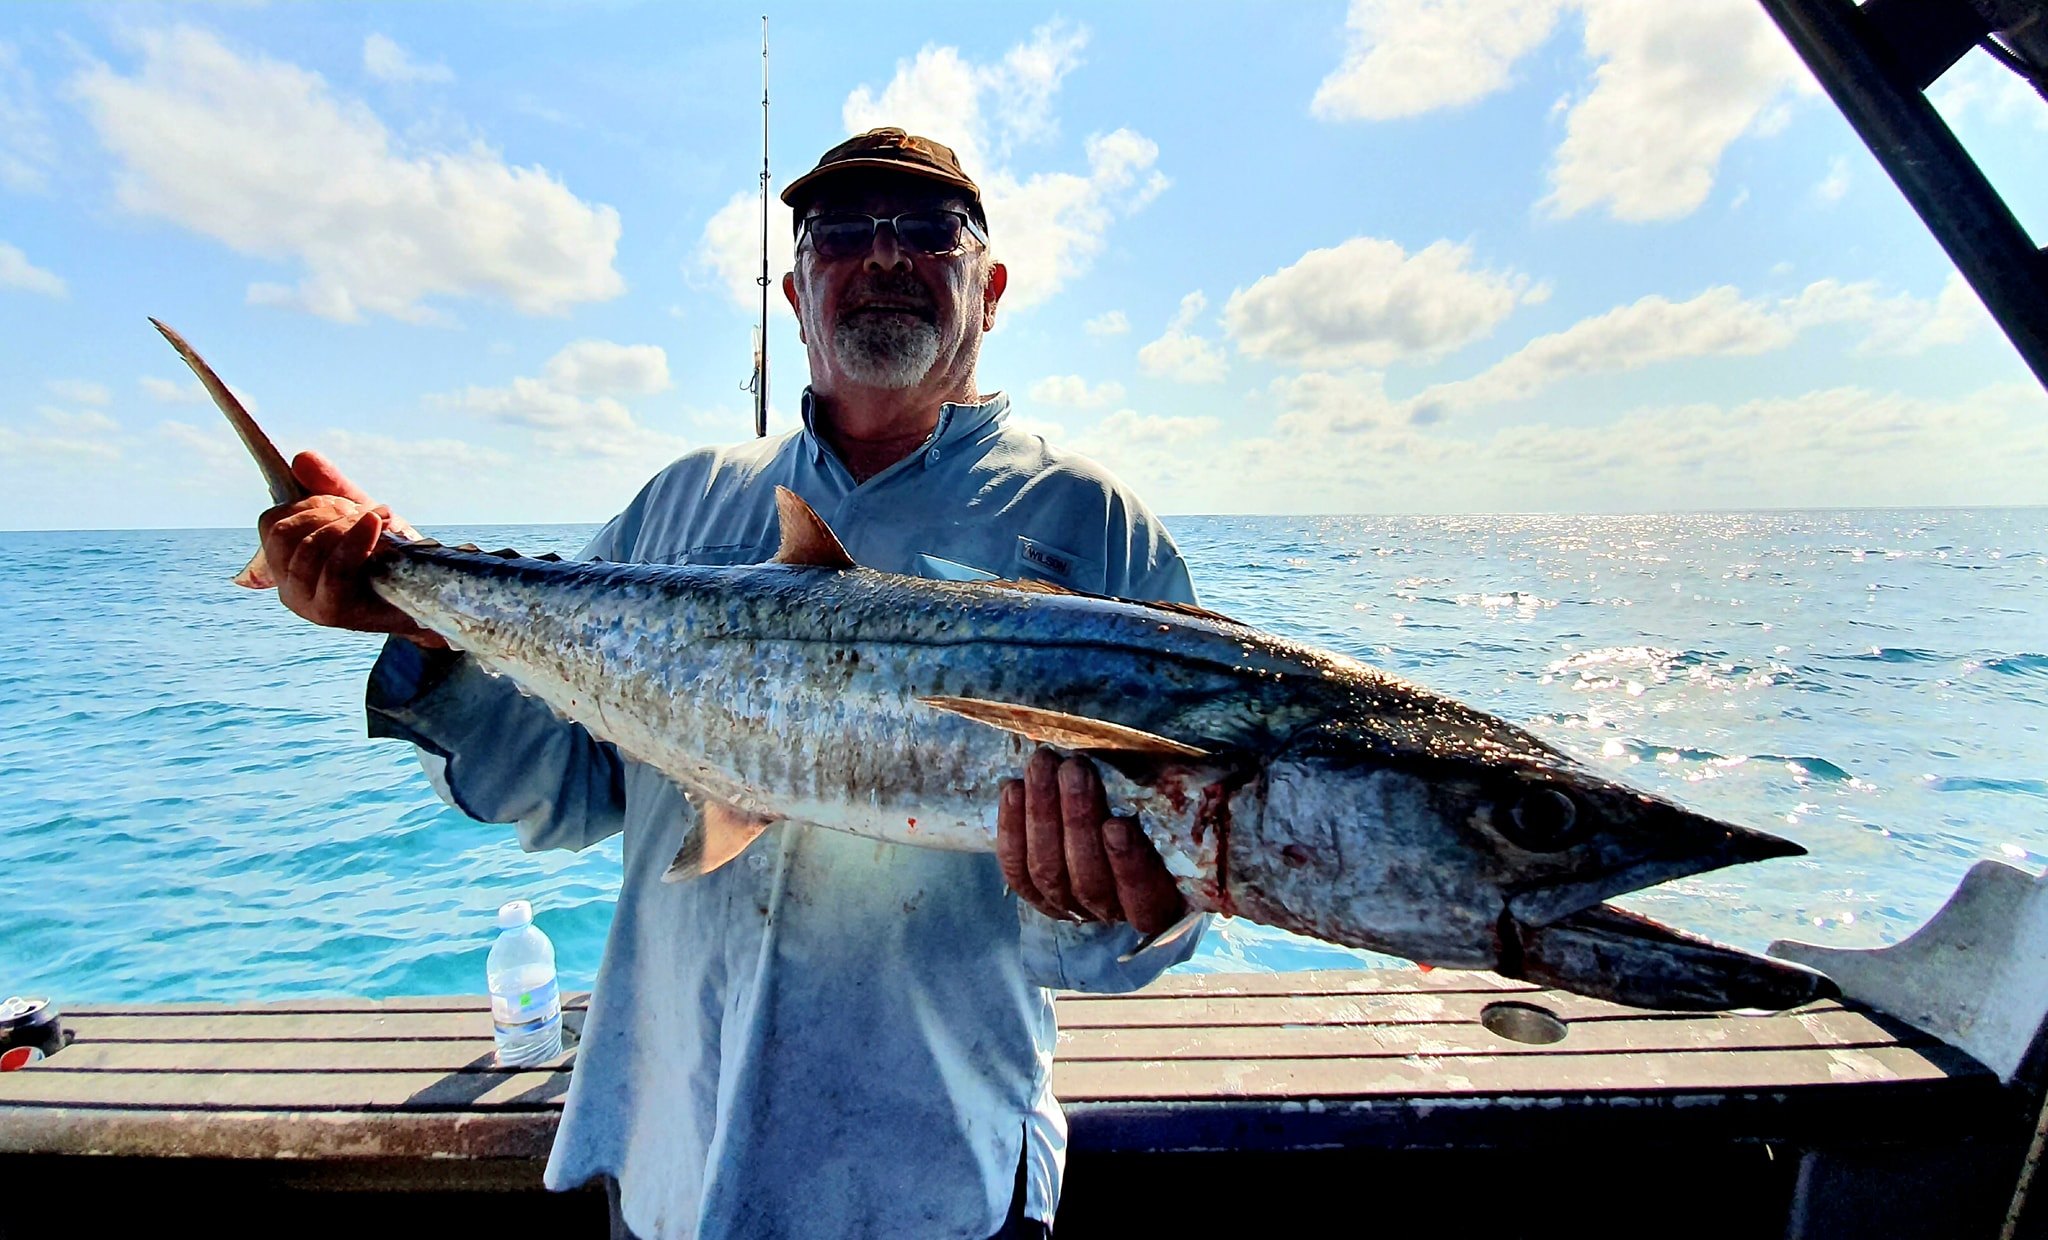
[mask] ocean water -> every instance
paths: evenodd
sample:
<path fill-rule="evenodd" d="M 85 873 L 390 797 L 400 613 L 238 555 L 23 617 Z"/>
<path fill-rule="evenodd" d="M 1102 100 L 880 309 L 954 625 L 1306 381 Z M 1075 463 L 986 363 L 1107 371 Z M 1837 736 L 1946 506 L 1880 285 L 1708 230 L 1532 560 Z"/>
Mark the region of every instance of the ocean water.
<path fill-rule="evenodd" d="M 1781 936 L 1855 947 L 1893 943 L 1919 926 L 1979 857 L 2040 869 L 2048 836 L 2048 510 L 1772 512 L 1632 517 L 1182 518 L 1171 521 L 1209 605 L 1253 623 L 1350 653 L 1521 723 L 1601 769 L 1709 812 L 1795 838 L 1811 855 L 1680 881 L 1623 901 L 1662 919 L 1754 950 Z M 587 987 L 595 973 L 618 884 L 617 841 L 579 855 L 520 853 L 508 829 L 470 822 L 434 799 L 406 746 L 364 739 L 360 696 L 375 639 L 316 630 L 226 580 L 254 548 L 240 530 L 0 534 L 0 993 L 45 993 L 67 1002 L 479 993 L 497 905 L 524 896 L 557 946 L 564 984 Z M 1351 964 L 1367 957 L 1234 921 L 1212 931 L 1189 969 L 1285 969 Z M 588 528 L 525 526 L 446 531 L 485 544 L 574 554 Z"/>

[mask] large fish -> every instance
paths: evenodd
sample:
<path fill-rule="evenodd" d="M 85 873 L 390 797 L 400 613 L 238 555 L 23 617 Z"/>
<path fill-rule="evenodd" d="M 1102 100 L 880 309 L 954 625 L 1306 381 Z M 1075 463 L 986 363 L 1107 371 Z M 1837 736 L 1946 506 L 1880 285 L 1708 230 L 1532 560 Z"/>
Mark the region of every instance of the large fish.
<path fill-rule="evenodd" d="M 723 865 L 772 821 L 803 822 L 901 844 L 992 852 L 999 785 L 1039 742 L 1096 758 L 1112 805 L 1135 813 L 1193 910 L 1220 913 L 1438 966 L 1481 968 L 1627 1004 L 1673 1009 L 1782 1008 L 1834 993 L 1821 974 L 1677 933 L 1601 901 L 1669 879 L 1804 850 L 1782 839 L 1708 818 L 1606 779 L 1514 725 L 1365 665 L 1198 609 L 1083 596 L 1031 583 L 930 581 L 860 568 L 801 498 L 778 491 L 783 543 L 775 561 L 749 568 L 553 562 L 393 538 L 372 563 L 374 591 L 489 669 L 682 786 L 702 810 L 669 875 L 683 879 Z M 305 496 L 284 460 L 203 361 L 160 323 L 261 464 L 277 503 Z M 268 578 L 259 554 L 241 579 L 260 586 Z"/>

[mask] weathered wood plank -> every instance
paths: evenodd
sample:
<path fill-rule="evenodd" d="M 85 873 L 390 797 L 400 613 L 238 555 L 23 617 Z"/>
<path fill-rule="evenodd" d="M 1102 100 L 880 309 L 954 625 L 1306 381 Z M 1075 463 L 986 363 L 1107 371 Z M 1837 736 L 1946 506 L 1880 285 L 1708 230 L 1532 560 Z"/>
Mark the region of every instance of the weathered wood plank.
<path fill-rule="evenodd" d="M 207 1015 L 300 1013 L 427 1012 L 467 1012 L 488 1009 L 488 997 L 480 994 L 440 996 L 418 996 L 379 998 L 331 997 L 297 998 L 266 1001 L 150 1003 L 76 1003 L 63 1005 L 62 1012 L 66 1019 L 76 1016 L 123 1015 Z M 562 1001 L 566 1010 L 587 1009 L 590 991 L 564 993 Z"/>
<path fill-rule="evenodd" d="M 487 1006 L 462 1011 L 257 1012 L 95 1015 L 64 1015 L 64 1024 L 82 1040 L 104 1041 L 193 1042 L 246 1041 L 271 1042 L 301 1040 L 312 1043 L 352 1040 L 382 1041 L 420 1039 L 491 1040 L 492 1024 Z"/>
<path fill-rule="evenodd" d="M 1363 1059 L 1094 1061 L 1055 1061 L 1054 1092 L 1072 1102 L 1263 1098 L 1307 1100 L 1400 1094 L 1408 1097 L 1563 1093 L 1654 1094 L 1675 1091 L 1754 1091 L 1806 1086 L 1933 1081 L 1984 1072 L 1980 1066 L 1948 1048 L 1875 1047 L 1792 1051 L 1733 1051 L 1717 1056 L 1653 1052 L 1630 1055 L 1469 1056 L 1449 1059 L 1423 1056 Z"/>
<path fill-rule="evenodd" d="M 1055 1058 L 1066 1061 L 1086 1060 L 1361 1058 L 1380 1056 L 1546 1055 L 1652 1051 L 1705 1054 L 1728 1051 L 1863 1046 L 1929 1046 L 1935 1039 L 1853 1010 L 1829 1010 L 1781 1016 L 1586 1021 L 1571 1027 L 1565 1040 L 1542 1046 L 1501 1038 L 1476 1023 L 1295 1026 L 1086 1027 L 1061 1029 Z"/>
<path fill-rule="evenodd" d="M 1055 1062 L 1055 1090 L 1067 1101 L 1152 1100 L 1253 1097 L 1315 1099 L 1384 1095 L 1419 1097 L 1566 1091 L 1649 1094 L 1677 1089 L 1749 1091 L 1807 1085 L 1938 1080 L 1983 1070 L 1950 1048 L 1882 1046 L 1728 1050 L 1713 1055 L 1685 1052 L 1423 1055 L 1305 1058 L 1062 1059 Z M 567 1070 L 506 1072 L 312 1071 L 34 1071 L 9 1074 L 0 1104 L 214 1110 L 480 1109 L 557 1105 L 568 1086 Z"/>
<path fill-rule="evenodd" d="M 1059 1023 L 1065 1028 L 1212 1025 L 1376 1024 L 1476 1022 L 1485 1006 L 1503 1000 L 1534 1003 L 1566 1021 L 1654 1017 L 1679 1020 L 1713 1020 L 1715 1014 L 1687 1013 L 1658 1014 L 1555 990 L 1532 993 L 1456 992 L 1432 993 L 1361 993 L 1346 995 L 1282 995 L 1141 997 L 1106 999 L 1094 996 L 1064 997 L 1057 1004 Z M 1836 1002 L 1809 1005 L 1801 1011 L 1833 1010 L 1842 1006 Z"/>
<path fill-rule="evenodd" d="M 156 1072 L 317 1073 L 370 1071 L 499 1072 L 491 1039 L 461 1040 L 356 1041 L 338 1042 L 77 1042 L 37 1067 L 38 1072 Z M 532 1071 L 568 1068 L 574 1060 L 572 1050 L 555 1059 L 531 1066 Z M 0 1082 L 0 1097 L 5 1097 L 4 1082 Z"/>
<path fill-rule="evenodd" d="M 1536 991 L 1542 988 L 1528 981 L 1504 978 L 1490 972 L 1445 969 L 1385 968 L 1373 969 L 1315 970 L 1295 972 L 1251 974 L 1246 973 L 1164 974 L 1140 991 L 1116 994 L 1061 993 L 1061 1002 L 1073 998 L 1104 999 L 1150 998 L 1194 994 L 1217 995 L 1342 995 L 1368 993 L 1432 993 L 1450 991 Z"/>
<path fill-rule="evenodd" d="M 1573 1027 L 1563 1042 L 1542 1046 L 1507 1041 L 1475 1023 L 1342 1025 L 1135 1027 L 1095 1026 L 1061 1030 L 1056 1056 L 1065 1060 L 1141 1060 L 1187 1058 L 1346 1058 L 1411 1055 L 1531 1055 L 1649 1051 L 1716 1053 L 1723 1050 L 1845 1046 L 1930 1045 L 1932 1038 L 1856 1011 L 1830 1010 L 1779 1016 L 1585 1021 Z M 235 1071 L 240 1072 L 497 1071 L 489 1037 L 463 1039 L 294 1041 L 79 1041 L 37 1070 L 41 1071 Z"/>
<path fill-rule="evenodd" d="M 479 1073 L 389 1072 L 64 1072 L 35 1070 L 8 1073 L 0 1106 L 122 1107 L 139 1109 L 361 1111 L 559 1107 L 572 1075 L 566 1070 Z"/>

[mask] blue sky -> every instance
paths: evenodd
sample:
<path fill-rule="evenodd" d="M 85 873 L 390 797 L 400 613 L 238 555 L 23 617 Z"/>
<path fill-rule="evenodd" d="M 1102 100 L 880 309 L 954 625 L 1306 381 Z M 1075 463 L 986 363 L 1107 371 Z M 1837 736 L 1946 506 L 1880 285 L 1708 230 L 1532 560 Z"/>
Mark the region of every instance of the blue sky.
<path fill-rule="evenodd" d="M 1013 278 L 980 378 L 1051 439 L 1099 457 L 1165 513 L 1657 510 L 1779 506 L 2039 503 L 2048 497 L 2048 400 L 1881 171 L 1750 0 L 1156 4 L 1131 2 L 1067 9 L 1012 5 L 772 5 L 776 184 L 851 131 L 893 122 L 953 144 L 988 192 L 994 241 Z M 419 523 L 603 520 L 675 454 L 747 434 L 760 73 L 758 7 L 654 4 L 302 5 L 0 7 L 0 529 L 241 525 L 263 504 L 261 485 L 144 316 L 177 326 L 251 402 L 282 447 L 319 447 Z M 1976 52 L 1936 88 L 1939 104 L 2036 237 L 2048 236 L 2048 106 Z M 790 317 L 778 310 L 771 333 L 776 426 L 786 427 L 804 372 Z"/>

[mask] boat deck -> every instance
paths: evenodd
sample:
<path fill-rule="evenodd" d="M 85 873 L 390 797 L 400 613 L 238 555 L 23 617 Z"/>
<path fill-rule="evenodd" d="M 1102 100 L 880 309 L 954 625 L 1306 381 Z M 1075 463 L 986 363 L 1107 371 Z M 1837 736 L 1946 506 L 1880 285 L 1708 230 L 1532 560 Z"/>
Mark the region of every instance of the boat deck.
<path fill-rule="evenodd" d="M 1611 1174 L 1639 1164 L 1639 1177 L 1682 1155 L 1689 1174 L 1744 1175 L 1782 1210 L 1801 1150 L 1948 1145 L 2011 1126 L 2013 1103 L 1992 1074 L 1962 1053 L 1893 1020 L 1835 1001 L 1774 1015 L 1648 1013 L 1474 972 L 1387 970 L 1257 975 L 1170 976 L 1134 996 L 1061 995 L 1054 1086 L 1069 1110 L 1074 1160 L 1062 1227 L 1084 1232 L 1089 1201 L 1111 1204 L 1111 1181 L 1128 1188 L 1138 1167 L 1178 1182 L 1207 1155 L 1320 1167 L 1332 1156 L 1381 1155 L 1378 1169 L 1406 1177 L 1484 1173 L 1498 1186 L 1505 1167 L 1544 1181 L 1566 1150 Z M 529 1070 L 496 1068 L 485 1000 L 471 997 L 301 1001 L 238 1005 L 70 1005 L 62 1017 L 76 1040 L 37 1066 L 0 1075 L 0 1164 L 11 1184 L 52 1183 L 113 1164 L 180 1168 L 179 1179 L 260 1171 L 270 1189 L 404 1189 L 461 1192 L 534 1188 L 568 1087 L 574 1054 Z M 1528 1006 L 1555 1017 L 1565 1036 L 1549 1043 L 1515 1039 L 1559 1031 Z M 575 997 L 567 1023 L 580 1029 L 584 996 Z"/>

